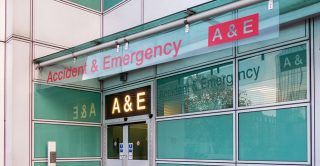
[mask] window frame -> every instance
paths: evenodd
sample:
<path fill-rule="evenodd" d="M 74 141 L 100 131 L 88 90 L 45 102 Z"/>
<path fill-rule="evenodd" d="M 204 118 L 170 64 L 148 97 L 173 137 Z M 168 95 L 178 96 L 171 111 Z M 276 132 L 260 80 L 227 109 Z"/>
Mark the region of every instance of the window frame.
<path fill-rule="evenodd" d="M 194 114 L 186 116 L 179 117 L 173 116 L 175 117 L 166 118 L 156 119 L 156 128 L 155 132 L 156 138 L 155 149 L 154 151 L 156 155 L 155 156 L 156 163 L 167 163 L 174 162 L 176 165 L 177 163 L 175 162 L 183 162 L 185 161 L 189 163 L 191 162 L 200 163 L 198 162 L 215 163 L 235 163 L 236 161 L 237 152 L 236 151 L 237 142 L 236 137 L 236 127 L 235 129 L 236 121 L 236 111 L 234 110 L 230 111 L 218 112 L 212 112 L 204 114 Z M 214 116 L 219 116 L 222 115 L 232 115 L 233 119 L 233 144 L 233 159 L 231 160 L 216 160 L 218 159 L 212 160 L 190 159 L 172 159 L 158 158 L 157 151 L 158 142 L 157 141 L 158 135 L 157 122 L 165 121 L 180 120 L 196 118 L 200 118 Z"/>
<path fill-rule="evenodd" d="M 236 112 L 237 130 L 236 128 L 237 135 L 236 133 L 237 139 L 236 137 L 237 143 L 237 153 L 236 162 L 240 164 L 252 164 L 256 163 L 267 164 L 292 164 L 299 165 L 304 164 L 302 165 L 307 165 L 311 164 L 311 153 L 312 155 L 311 149 L 311 145 L 310 147 L 312 135 L 311 134 L 311 108 L 310 103 L 301 103 L 299 104 L 293 104 L 289 105 L 275 106 L 260 108 L 256 108 L 244 110 L 240 110 Z M 239 142 L 240 144 L 239 135 L 239 114 L 243 113 L 258 112 L 273 110 L 282 109 L 296 108 L 299 107 L 306 107 L 307 109 L 307 115 L 306 119 L 307 127 L 307 161 L 305 162 L 298 162 L 284 161 L 280 161 L 272 160 L 274 161 L 258 160 L 253 160 L 255 161 L 247 160 L 239 160 Z"/>
<path fill-rule="evenodd" d="M 246 59 L 251 58 L 258 56 L 262 54 L 266 54 L 274 52 L 279 51 L 293 47 L 303 45 L 305 44 L 306 46 L 306 53 L 307 77 L 307 97 L 306 99 L 290 101 L 265 104 L 248 106 L 242 106 L 244 107 L 239 106 L 239 101 L 238 103 L 239 97 L 239 90 L 240 86 L 239 85 L 239 81 L 237 81 L 236 94 L 237 101 L 236 105 L 236 109 L 239 110 L 243 110 L 250 109 L 267 107 L 276 106 L 280 106 L 286 104 L 290 105 L 291 104 L 301 103 L 306 102 L 310 102 L 311 96 L 311 91 L 310 93 L 311 84 L 310 86 L 311 81 L 310 74 L 311 76 L 310 53 L 310 45 L 308 41 L 305 41 L 296 43 L 288 45 L 287 45 L 273 49 L 267 50 L 260 52 L 241 57 L 237 58 L 236 59 L 237 66 L 236 69 L 236 73 L 240 72 L 239 71 L 239 61 Z M 235 76 L 237 77 L 236 80 L 238 80 L 238 74 Z"/>

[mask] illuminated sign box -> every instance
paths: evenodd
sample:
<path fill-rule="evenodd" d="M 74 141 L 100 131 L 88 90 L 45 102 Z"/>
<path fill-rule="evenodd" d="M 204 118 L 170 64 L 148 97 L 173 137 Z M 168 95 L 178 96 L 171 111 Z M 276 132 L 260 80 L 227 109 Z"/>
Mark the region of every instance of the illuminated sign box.
<path fill-rule="evenodd" d="M 140 115 L 150 114 L 151 112 L 151 86 L 145 86 L 147 87 L 143 87 L 131 90 L 105 96 L 105 109 L 106 113 L 105 115 L 105 119 L 111 119 L 128 117 Z"/>

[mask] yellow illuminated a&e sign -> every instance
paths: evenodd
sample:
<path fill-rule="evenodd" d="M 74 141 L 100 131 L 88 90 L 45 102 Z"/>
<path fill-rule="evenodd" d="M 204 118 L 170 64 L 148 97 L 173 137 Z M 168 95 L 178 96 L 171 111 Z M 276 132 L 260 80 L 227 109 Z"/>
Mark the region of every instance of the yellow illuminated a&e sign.
<path fill-rule="evenodd" d="M 150 113 L 151 88 L 150 86 L 146 86 L 148 87 L 144 87 L 140 88 L 109 95 L 105 95 L 105 100 L 106 108 L 105 106 L 106 115 L 105 119 L 110 119 L 127 117 L 141 115 L 148 114 Z"/>

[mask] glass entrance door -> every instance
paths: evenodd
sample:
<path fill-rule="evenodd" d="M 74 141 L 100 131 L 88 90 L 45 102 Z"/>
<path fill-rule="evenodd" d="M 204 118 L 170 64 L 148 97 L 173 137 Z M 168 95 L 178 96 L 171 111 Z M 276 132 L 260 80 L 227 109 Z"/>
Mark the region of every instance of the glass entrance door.
<path fill-rule="evenodd" d="M 148 125 L 145 123 L 134 123 L 134 124 L 111 126 L 107 126 L 107 165 L 114 166 L 149 166 L 148 155 Z"/>

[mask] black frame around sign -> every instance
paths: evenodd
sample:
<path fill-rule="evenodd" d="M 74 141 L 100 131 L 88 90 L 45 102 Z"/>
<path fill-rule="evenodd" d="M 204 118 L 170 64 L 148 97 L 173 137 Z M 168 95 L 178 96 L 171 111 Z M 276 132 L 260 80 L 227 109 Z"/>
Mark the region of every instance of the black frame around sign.
<path fill-rule="evenodd" d="M 105 97 L 105 118 L 106 120 L 110 119 L 123 118 L 141 115 L 150 114 L 151 112 L 151 86 L 146 86 L 144 87 L 138 88 L 113 94 L 107 95 Z M 142 97 L 146 100 L 142 104 L 147 108 L 144 110 L 137 110 L 137 93 L 139 93 L 140 92 L 145 92 L 145 95 Z M 117 112 L 113 114 L 112 115 L 113 103 L 116 97 L 117 98 L 119 102 L 119 106 L 121 111 L 120 113 Z M 131 104 L 132 111 L 126 112 L 124 110 L 125 104 Z M 126 101 L 125 100 L 126 95 L 130 95 L 130 102 Z"/>

